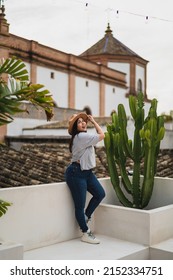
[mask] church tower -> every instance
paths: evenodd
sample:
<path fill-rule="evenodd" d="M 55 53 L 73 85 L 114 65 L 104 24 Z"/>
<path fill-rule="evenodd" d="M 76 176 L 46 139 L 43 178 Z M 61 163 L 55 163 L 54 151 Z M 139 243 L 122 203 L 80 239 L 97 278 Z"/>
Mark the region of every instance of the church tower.
<path fill-rule="evenodd" d="M 9 35 L 9 24 L 8 24 L 6 19 L 5 18 L 5 6 L 2 4 L 3 0 L 0 0 L 0 35 L 10 36 Z"/>
<path fill-rule="evenodd" d="M 5 7 L 3 3 L 5 1 L 1 0 L 0 1 L 0 36 L 3 40 L 1 41 L 6 42 L 4 41 L 8 40 L 9 34 L 9 24 L 8 24 L 6 19 L 5 18 Z M 9 56 L 9 52 L 8 48 L 4 47 L 6 46 L 2 44 L 0 46 L 0 58 L 8 58 Z M 0 141 L 2 141 L 7 133 L 7 126 L 5 125 L 1 126 L 0 127 Z"/>
<path fill-rule="evenodd" d="M 147 83 L 147 65 L 148 61 L 144 59 L 134 52 L 113 36 L 111 28 L 109 22 L 104 37 L 80 55 L 83 58 L 91 61 L 108 67 L 118 71 L 125 72 L 126 74 L 126 79 L 128 87 L 126 97 L 130 94 L 136 95 L 141 90 L 144 94 L 146 101 L 148 100 L 146 91 Z"/>

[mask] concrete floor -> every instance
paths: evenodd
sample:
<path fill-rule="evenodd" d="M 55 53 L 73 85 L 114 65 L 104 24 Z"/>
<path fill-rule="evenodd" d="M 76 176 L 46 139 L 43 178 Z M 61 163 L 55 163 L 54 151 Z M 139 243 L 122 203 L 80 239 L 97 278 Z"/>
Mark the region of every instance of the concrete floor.
<path fill-rule="evenodd" d="M 145 246 L 140 244 L 129 242 L 122 240 L 98 234 L 99 235 L 95 235 L 100 239 L 101 243 L 99 244 L 90 244 L 80 241 L 80 238 L 74 239 L 64 242 L 59 243 L 44 247 L 24 252 L 24 260 L 145 260 L 149 259 L 156 260 L 173 260 L 173 238 L 162 242 L 151 247 Z"/>
<path fill-rule="evenodd" d="M 24 259 L 27 260 L 76 260 L 80 259 L 81 260 L 90 260 L 92 259 L 97 260 L 132 259 L 149 259 L 149 250 L 147 246 L 142 245 L 121 240 L 102 235 L 95 235 L 100 239 L 101 243 L 99 244 L 90 244 L 83 242 L 79 239 L 75 239 L 40 248 L 24 252 Z"/>

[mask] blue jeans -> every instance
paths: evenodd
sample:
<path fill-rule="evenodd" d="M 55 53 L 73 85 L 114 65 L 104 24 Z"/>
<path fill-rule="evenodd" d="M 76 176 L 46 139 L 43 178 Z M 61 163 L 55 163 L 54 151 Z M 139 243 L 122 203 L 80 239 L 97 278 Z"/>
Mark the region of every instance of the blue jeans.
<path fill-rule="evenodd" d="M 67 168 L 65 174 L 65 179 L 68 186 L 71 192 L 74 203 L 75 209 L 75 213 L 76 219 L 79 225 L 82 232 L 86 232 L 88 229 L 85 218 L 85 214 L 88 218 L 90 218 L 92 214 L 102 200 L 105 196 L 105 192 L 103 188 L 92 171 L 93 170 L 83 170 L 83 172 L 80 168 L 80 164 L 76 163 L 71 163 Z M 91 193 L 92 197 L 89 202 L 87 207 L 85 211 L 85 207 L 87 191 Z"/>

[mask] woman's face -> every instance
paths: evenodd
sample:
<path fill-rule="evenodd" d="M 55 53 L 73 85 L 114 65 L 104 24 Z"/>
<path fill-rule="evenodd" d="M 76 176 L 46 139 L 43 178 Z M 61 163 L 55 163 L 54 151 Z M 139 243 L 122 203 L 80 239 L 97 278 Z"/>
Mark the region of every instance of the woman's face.
<path fill-rule="evenodd" d="M 87 125 L 86 121 L 85 121 L 81 118 L 80 117 L 77 121 L 77 130 L 80 132 L 86 132 L 87 130 Z"/>

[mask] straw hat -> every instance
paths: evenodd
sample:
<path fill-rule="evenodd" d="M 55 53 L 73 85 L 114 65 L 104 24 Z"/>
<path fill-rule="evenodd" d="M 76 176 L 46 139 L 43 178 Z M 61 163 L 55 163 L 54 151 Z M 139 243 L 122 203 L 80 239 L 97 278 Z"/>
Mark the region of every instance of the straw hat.
<path fill-rule="evenodd" d="M 86 113 L 82 112 L 83 113 L 73 114 L 69 121 L 69 125 L 68 130 L 69 134 L 72 135 L 73 126 L 76 120 L 80 118 L 82 118 L 86 123 L 88 119 L 88 117 Z"/>

